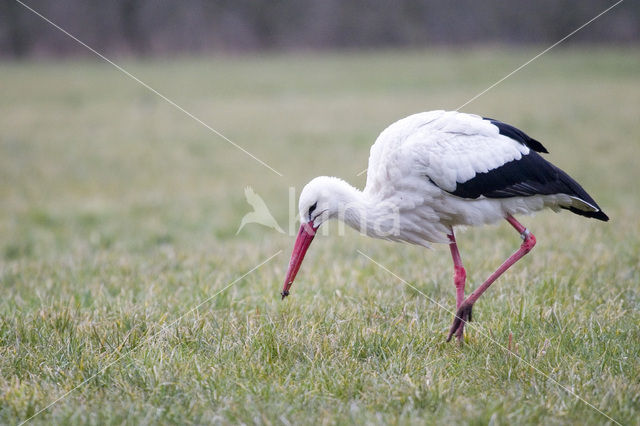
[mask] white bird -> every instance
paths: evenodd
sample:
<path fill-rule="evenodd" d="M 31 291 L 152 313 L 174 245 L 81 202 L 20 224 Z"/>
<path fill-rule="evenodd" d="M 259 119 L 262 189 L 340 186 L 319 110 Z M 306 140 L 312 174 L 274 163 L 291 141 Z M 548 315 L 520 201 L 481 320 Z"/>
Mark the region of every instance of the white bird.
<path fill-rule="evenodd" d="M 514 127 L 496 120 L 459 112 L 441 110 L 415 114 L 398 121 L 383 131 L 371 148 L 365 189 L 360 191 L 339 178 L 323 176 L 311 180 L 302 190 L 299 201 L 301 225 L 294 247 L 281 295 L 286 297 L 319 226 L 329 219 L 336 218 L 371 237 L 410 243 L 428 247 L 430 243 L 448 243 L 453 260 L 457 312 L 446 341 L 454 335 L 462 340 L 465 322 L 471 321 L 473 304 L 499 276 L 534 247 L 536 240 L 533 234 L 515 219 L 515 215 L 527 214 L 547 208 L 557 211 L 565 209 L 580 215 L 605 221 L 609 219 L 593 199 L 573 178 L 537 154 L 548 152 L 542 144 Z M 523 238 L 522 246 L 502 264 L 488 279 L 465 299 L 466 275 L 453 231 L 456 226 L 471 226 L 494 223 L 505 218 Z"/>
<path fill-rule="evenodd" d="M 271 228 L 283 234 L 284 232 L 270 212 L 263 199 L 254 191 L 252 187 L 247 186 L 244 191 L 247 203 L 253 207 L 254 211 L 245 214 L 241 220 L 241 223 L 236 233 L 237 236 L 239 233 L 246 224 L 255 223 Z"/>

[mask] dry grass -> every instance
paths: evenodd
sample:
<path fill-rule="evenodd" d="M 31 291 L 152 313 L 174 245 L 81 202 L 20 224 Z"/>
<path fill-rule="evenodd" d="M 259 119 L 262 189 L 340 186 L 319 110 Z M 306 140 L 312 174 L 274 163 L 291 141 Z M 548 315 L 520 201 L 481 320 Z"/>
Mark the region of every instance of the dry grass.
<path fill-rule="evenodd" d="M 443 342 L 452 316 L 357 253 L 358 248 L 449 309 L 454 305 L 449 253 L 442 246 L 433 251 L 366 239 L 355 234 L 316 239 L 290 296 L 284 303 L 277 298 L 293 239 L 252 224 L 235 236 L 241 218 L 248 210 L 242 188 L 252 184 L 286 229 L 288 218 L 288 187 L 299 188 L 316 174 L 336 175 L 362 187 L 369 146 L 386 124 L 415 111 L 456 107 L 532 56 L 532 52 L 490 50 L 391 52 L 225 58 L 123 63 L 126 68 L 283 173 L 277 176 L 105 64 L 92 62 L 0 64 L 0 289 L 0 423 L 20 423 L 86 379 L 90 381 L 32 420 L 38 423 L 114 424 L 163 423 L 334 423 L 601 424 L 609 420 L 553 382 L 559 382 L 622 424 L 636 423 L 640 410 L 639 259 L 638 184 L 640 65 L 638 50 L 559 50 L 544 57 L 464 109 L 501 119 L 524 129 L 551 149 L 550 159 L 582 182 L 613 220 L 605 224 L 571 215 L 547 213 L 523 219 L 540 241 L 534 252 L 505 275 L 479 302 L 465 348 Z M 467 231 L 458 238 L 472 285 L 482 281 L 520 242 L 505 225 Z M 175 319 L 280 250 L 275 258 L 176 323 Z M 501 349 L 510 335 L 523 361 Z"/>

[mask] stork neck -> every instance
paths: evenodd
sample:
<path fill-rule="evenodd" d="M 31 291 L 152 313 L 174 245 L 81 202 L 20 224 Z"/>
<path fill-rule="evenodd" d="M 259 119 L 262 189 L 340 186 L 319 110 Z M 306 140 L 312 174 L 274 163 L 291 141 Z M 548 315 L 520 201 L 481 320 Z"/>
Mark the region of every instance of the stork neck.
<path fill-rule="evenodd" d="M 381 204 L 372 199 L 365 193 L 345 182 L 343 182 L 337 195 L 339 200 L 339 207 L 337 217 L 349 226 L 358 231 L 374 237 L 381 237 L 380 229 L 381 221 L 388 221 L 387 218 L 389 211 Z"/>
<path fill-rule="evenodd" d="M 363 193 L 358 189 L 345 182 L 341 185 L 340 192 L 338 196 L 339 202 L 339 208 L 337 213 L 337 217 L 351 227 L 357 230 L 361 227 L 361 223 L 366 218 L 370 206 L 368 205 L 367 200 Z"/>

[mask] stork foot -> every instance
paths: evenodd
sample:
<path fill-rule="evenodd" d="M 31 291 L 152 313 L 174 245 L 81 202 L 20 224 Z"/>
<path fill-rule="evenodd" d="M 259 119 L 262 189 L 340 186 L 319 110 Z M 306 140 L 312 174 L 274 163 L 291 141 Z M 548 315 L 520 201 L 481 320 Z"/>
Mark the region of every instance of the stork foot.
<path fill-rule="evenodd" d="M 464 301 L 460 306 L 456 313 L 453 323 L 451 327 L 447 339 L 448 343 L 454 335 L 457 337 L 458 341 L 462 341 L 464 330 L 465 322 L 472 322 L 472 313 L 473 303 L 469 303 L 468 301 Z"/>

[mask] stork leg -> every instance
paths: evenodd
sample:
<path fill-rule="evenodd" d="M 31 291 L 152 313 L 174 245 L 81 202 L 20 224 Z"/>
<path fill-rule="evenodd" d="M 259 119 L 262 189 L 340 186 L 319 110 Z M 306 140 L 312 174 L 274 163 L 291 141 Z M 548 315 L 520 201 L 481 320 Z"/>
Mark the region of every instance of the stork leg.
<path fill-rule="evenodd" d="M 453 229 L 451 229 L 451 233 L 448 237 L 450 241 L 449 245 L 454 265 L 454 284 L 456 288 L 456 308 L 459 308 L 464 300 L 464 294 L 466 278 L 466 272 L 464 267 L 462 263 L 461 257 L 458 249 Z"/>
<path fill-rule="evenodd" d="M 447 341 L 450 341 L 454 334 L 460 341 L 463 336 L 465 322 L 472 320 L 472 309 L 474 304 L 481 295 L 489 288 L 492 283 L 510 267 L 530 251 L 536 245 L 536 239 L 534 235 L 514 218 L 509 214 L 506 219 L 520 234 L 523 240 L 519 249 L 514 253 L 480 286 L 468 297 L 459 305 L 456 315 L 448 336 Z"/>

